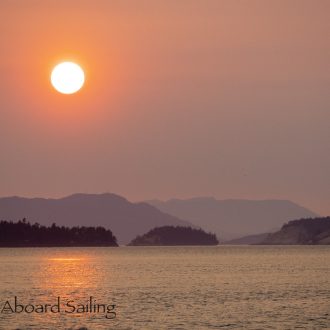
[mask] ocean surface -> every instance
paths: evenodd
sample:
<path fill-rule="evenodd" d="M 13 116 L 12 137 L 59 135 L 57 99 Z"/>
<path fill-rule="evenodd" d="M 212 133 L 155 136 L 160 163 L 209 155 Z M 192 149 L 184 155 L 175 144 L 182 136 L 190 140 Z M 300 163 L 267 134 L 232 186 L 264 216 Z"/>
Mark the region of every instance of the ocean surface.
<path fill-rule="evenodd" d="M 188 329 L 330 329 L 330 246 L 217 246 L 213 247 L 131 247 L 109 248 L 34 248 L 0 249 L 0 312 L 6 307 L 0 315 L 0 329 L 86 329 Z M 10 311 L 15 307 L 15 295 L 18 312 L 21 305 L 28 310 L 20 313 Z M 83 306 L 89 306 L 92 298 L 92 312 L 87 312 Z M 53 314 L 49 309 L 59 302 L 60 311 L 55 305 Z M 111 308 L 109 313 L 104 312 L 106 307 Z M 93 310 L 98 303 L 99 310 Z M 45 304 L 49 305 L 45 313 Z"/>

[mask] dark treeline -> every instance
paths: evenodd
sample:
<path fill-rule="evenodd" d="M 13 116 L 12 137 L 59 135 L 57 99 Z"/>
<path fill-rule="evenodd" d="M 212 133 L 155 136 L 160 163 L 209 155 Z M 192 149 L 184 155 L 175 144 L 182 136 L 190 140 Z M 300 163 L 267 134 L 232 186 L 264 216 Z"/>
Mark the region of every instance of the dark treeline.
<path fill-rule="evenodd" d="M 301 226 L 306 228 L 312 233 L 316 233 L 321 232 L 325 230 L 330 230 L 330 217 L 320 217 L 316 218 L 307 218 L 296 220 L 289 221 L 287 224 L 283 225 L 282 229 L 283 228 L 285 228 L 295 226 Z"/>
<path fill-rule="evenodd" d="M 297 220 L 293 220 L 288 222 L 287 224 L 283 225 L 282 230 L 287 230 L 291 228 L 299 228 L 305 232 L 306 239 L 308 238 L 310 242 L 312 242 L 316 241 L 319 234 L 321 234 L 324 236 L 328 233 L 329 236 L 330 234 L 330 217 L 320 217 L 316 218 L 308 218 Z"/>
<path fill-rule="evenodd" d="M 207 233 L 200 229 L 196 229 L 189 227 L 175 226 L 165 226 L 161 227 L 157 227 L 151 230 L 147 233 L 142 236 L 137 236 L 129 245 L 139 246 L 148 245 L 163 245 L 167 246 L 184 245 L 216 245 L 219 243 L 215 234 Z"/>
<path fill-rule="evenodd" d="M 55 224 L 49 227 L 43 226 L 37 223 L 31 224 L 24 219 L 17 222 L 0 221 L 0 247 L 46 247 L 69 246 L 118 246 L 116 237 L 112 233 L 111 231 L 101 227 L 70 227 L 58 226 Z"/>

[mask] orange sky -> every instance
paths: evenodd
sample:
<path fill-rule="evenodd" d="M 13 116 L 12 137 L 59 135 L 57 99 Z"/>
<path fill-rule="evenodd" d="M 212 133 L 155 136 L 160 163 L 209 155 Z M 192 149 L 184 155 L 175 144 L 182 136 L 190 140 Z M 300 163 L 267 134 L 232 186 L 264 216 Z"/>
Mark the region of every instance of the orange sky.
<path fill-rule="evenodd" d="M 89 0 L 73 1 L 1 0 L 0 5 L 0 108 L 1 156 L 0 195 L 61 196 L 75 192 L 115 192 L 133 200 L 210 195 L 220 198 L 239 198 L 262 199 L 271 198 L 290 199 L 323 214 L 330 214 L 330 147 L 329 85 L 330 81 L 330 2 L 326 0 L 217 0 L 193 1 L 155 0 L 125 1 Z M 78 61 L 86 71 L 86 84 L 80 92 L 71 96 L 58 94 L 49 84 L 50 69 L 61 59 Z"/>

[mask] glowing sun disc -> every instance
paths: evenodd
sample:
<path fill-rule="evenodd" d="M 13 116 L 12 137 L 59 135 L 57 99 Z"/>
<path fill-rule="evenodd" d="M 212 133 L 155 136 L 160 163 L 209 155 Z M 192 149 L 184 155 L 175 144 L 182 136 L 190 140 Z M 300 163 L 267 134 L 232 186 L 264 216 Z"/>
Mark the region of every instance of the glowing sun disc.
<path fill-rule="evenodd" d="M 54 88 L 59 92 L 65 94 L 72 94 L 80 90 L 84 83 L 85 79 L 84 71 L 82 69 L 79 65 L 73 62 L 62 62 L 55 66 L 51 74 L 51 82 Z"/>

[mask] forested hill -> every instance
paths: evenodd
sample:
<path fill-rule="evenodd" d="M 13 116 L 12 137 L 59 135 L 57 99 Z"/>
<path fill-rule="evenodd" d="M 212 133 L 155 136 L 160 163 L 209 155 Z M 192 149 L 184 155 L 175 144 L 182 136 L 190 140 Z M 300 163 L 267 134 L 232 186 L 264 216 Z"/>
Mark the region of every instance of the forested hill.
<path fill-rule="evenodd" d="M 291 221 L 283 226 L 280 231 L 268 235 L 268 237 L 260 244 L 267 244 L 274 245 L 278 244 L 287 245 L 301 244 L 322 245 L 330 245 L 330 217 L 325 217 L 323 218 L 315 218 L 295 220 Z"/>
<path fill-rule="evenodd" d="M 151 230 L 145 234 L 141 236 L 137 236 L 129 245 L 140 246 L 144 246 L 151 245 L 160 246 L 193 245 L 216 245 L 219 243 L 217 239 L 215 234 L 207 233 L 200 229 L 196 229 L 189 227 L 175 226 L 164 226 L 162 227 L 158 227 Z"/>
<path fill-rule="evenodd" d="M 111 230 L 108 230 L 102 227 L 72 227 L 72 228 L 61 226 L 54 224 L 48 227 L 37 224 L 39 223 L 31 224 L 24 219 L 17 222 L 0 221 L 0 247 L 49 247 L 72 246 L 118 246 L 116 237 L 112 234 Z"/>

